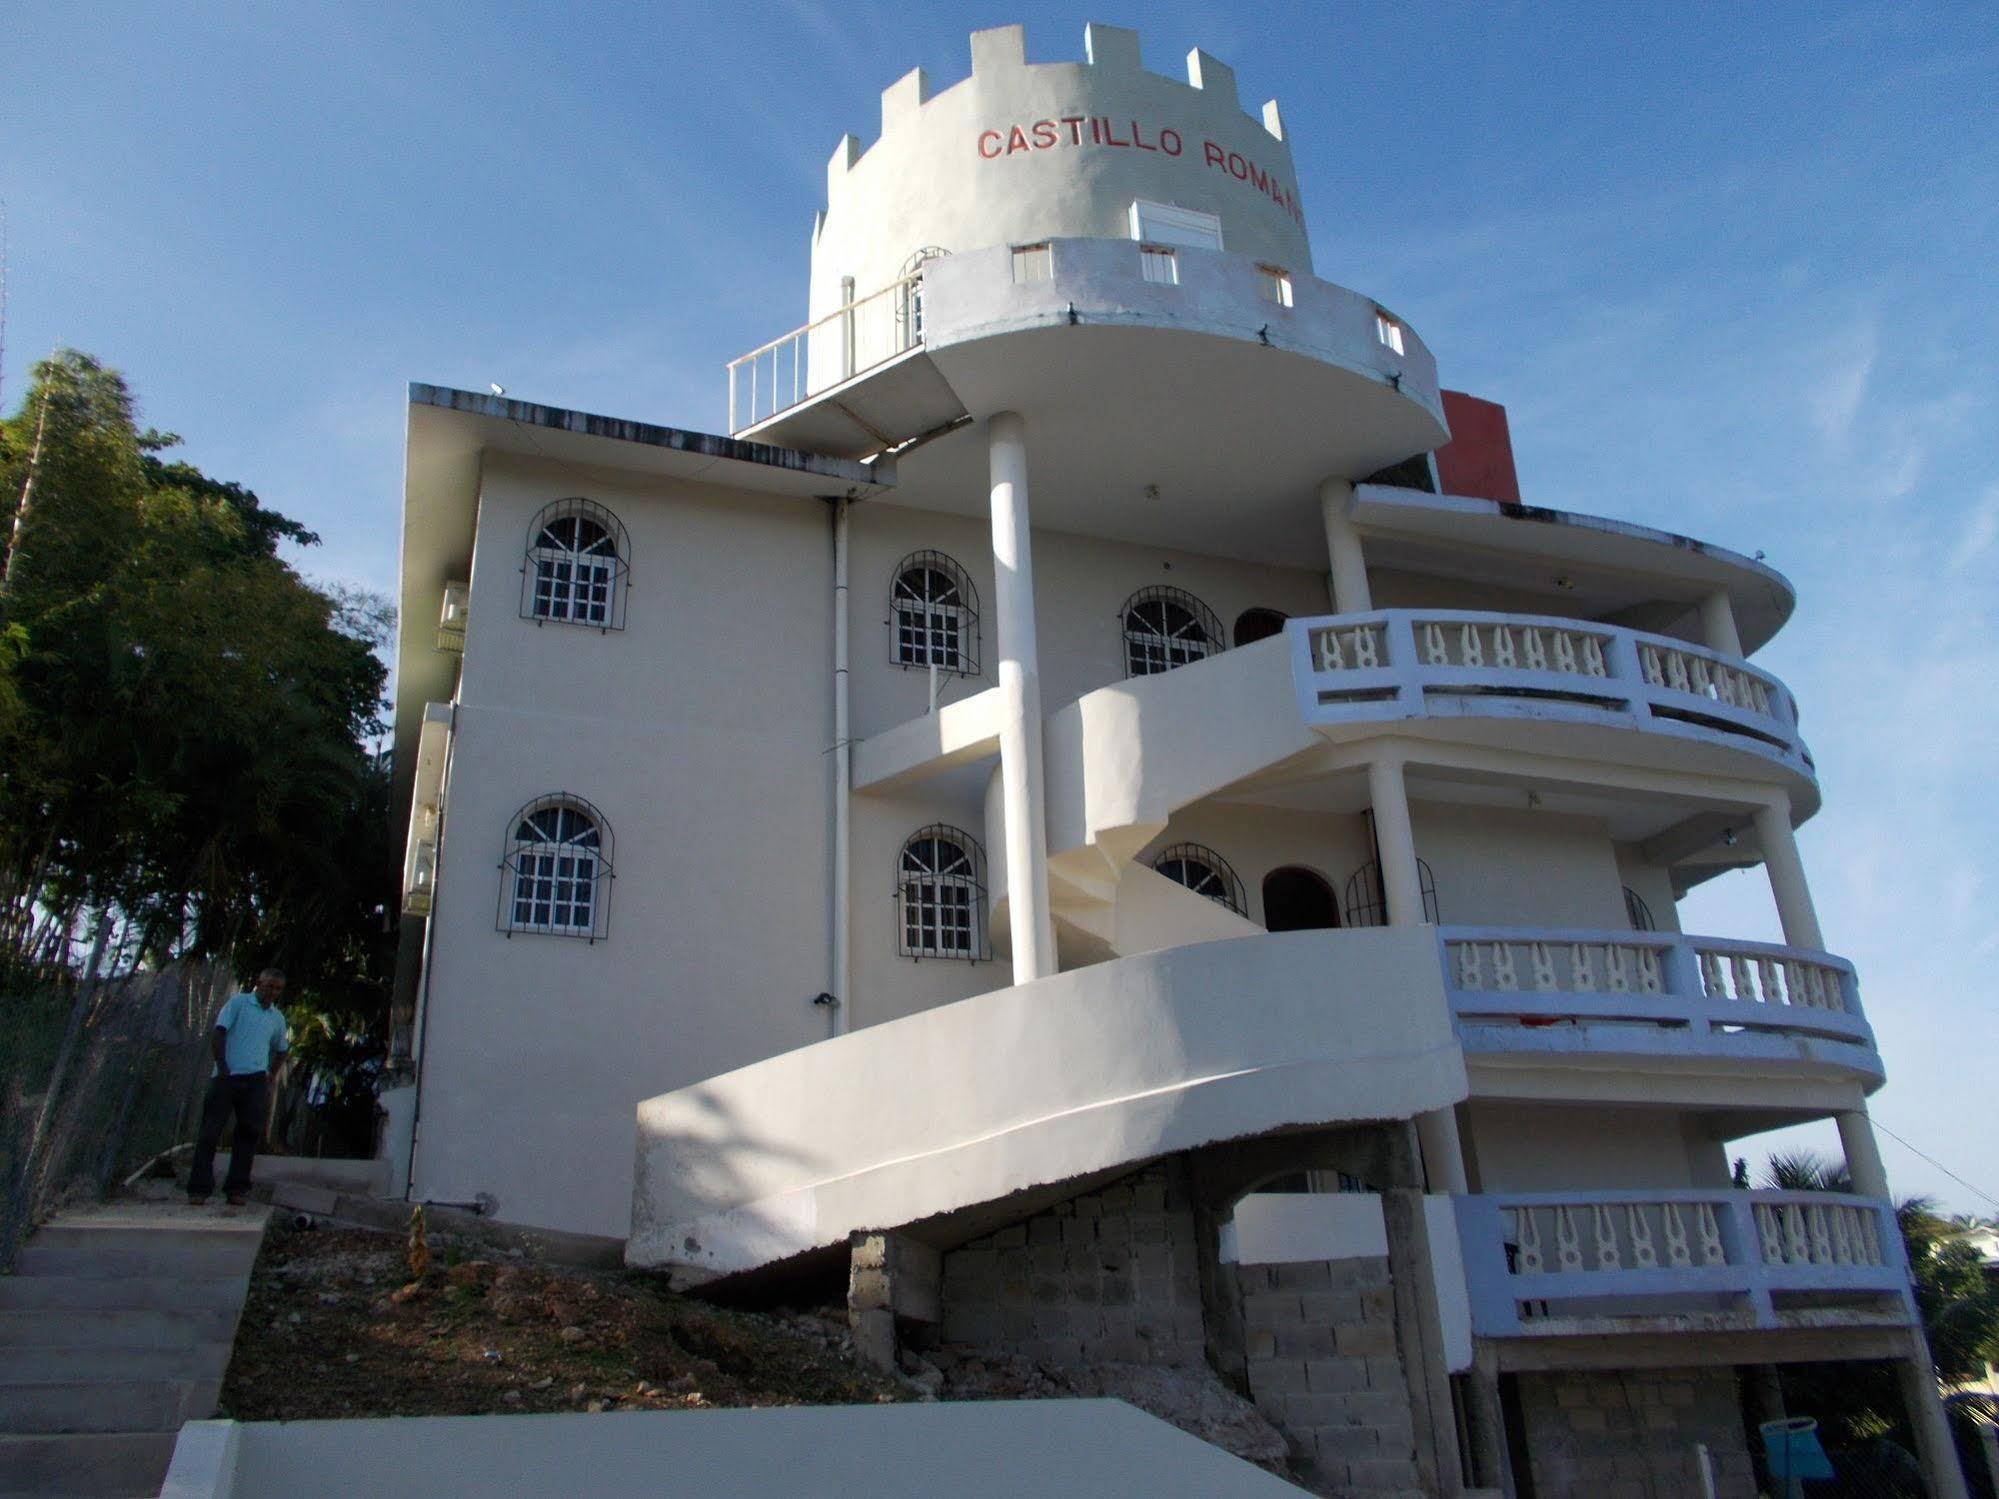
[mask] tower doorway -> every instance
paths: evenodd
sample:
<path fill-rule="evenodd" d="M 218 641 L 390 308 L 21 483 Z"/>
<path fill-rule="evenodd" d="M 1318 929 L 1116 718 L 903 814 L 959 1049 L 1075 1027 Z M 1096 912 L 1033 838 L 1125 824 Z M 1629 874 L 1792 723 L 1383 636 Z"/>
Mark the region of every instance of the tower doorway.
<path fill-rule="evenodd" d="M 1287 616 L 1279 611 L 1262 607 L 1253 607 L 1243 612 L 1235 622 L 1232 633 L 1234 646 L 1239 647 L 1282 633 Z"/>
<path fill-rule="evenodd" d="M 1297 866 L 1288 866 L 1271 872 L 1262 882 L 1262 898 L 1266 929 L 1272 932 L 1335 928 L 1340 925 L 1334 892 L 1326 880 L 1311 870 Z"/>

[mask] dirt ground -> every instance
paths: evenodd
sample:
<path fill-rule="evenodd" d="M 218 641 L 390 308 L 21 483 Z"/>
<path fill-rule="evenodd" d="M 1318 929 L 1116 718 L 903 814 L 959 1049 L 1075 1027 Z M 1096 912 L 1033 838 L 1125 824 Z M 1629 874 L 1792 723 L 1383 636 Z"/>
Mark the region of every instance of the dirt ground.
<path fill-rule="evenodd" d="M 257 1262 L 221 1398 L 222 1415 L 244 1420 L 889 1402 L 920 1397 L 916 1386 L 872 1370 L 851 1357 L 842 1311 L 766 1314 L 713 1307 L 671 1294 L 645 1276 L 540 1265 L 523 1256 L 480 1254 L 431 1234 L 428 1264 L 421 1276 L 412 1276 L 408 1246 L 400 1236 L 337 1227 L 298 1228 L 274 1219 Z"/>
<path fill-rule="evenodd" d="M 1291 1477 L 1284 1440 L 1257 1411 L 1208 1372 L 1113 1364 L 1049 1369 L 997 1350 L 944 1347 L 904 1355 L 901 1375 L 887 1376 L 855 1358 L 843 1307 L 753 1310 L 715 1306 L 673 1294 L 651 1276 L 544 1265 L 518 1250 L 504 1253 L 431 1234 L 417 1258 L 402 1235 L 345 1227 L 304 1228 L 274 1216 L 257 1261 L 221 1397 L 221 1414 L 239 1421 L 953 1400 L 1113 1397 L 1129 1402 L 1268 1470 Z"/>

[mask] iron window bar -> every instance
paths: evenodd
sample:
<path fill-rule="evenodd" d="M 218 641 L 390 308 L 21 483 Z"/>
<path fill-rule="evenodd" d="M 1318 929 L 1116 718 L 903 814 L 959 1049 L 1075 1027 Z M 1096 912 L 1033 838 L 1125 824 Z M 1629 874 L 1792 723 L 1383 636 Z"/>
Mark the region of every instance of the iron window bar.
<path fill-rule="evenodd" d="M 984 915 L 987 895 L 984 852 L 979 842 L 963 829 L 940 823 L 922 828 L 903 845 L 898 864 L 899 954 L 914 959 L 945 957 L 977 962 L 989 958 Z"/>
<path fill-rule="evenodd" d="M 575 623 L 605 632 L 624 629 L 630 565 L 630 543 L 625 527 L 609 509 L 586 498 L 572 497 L 554 501 L 537 513 L 530 527 L 522 568 L 521 617 L 541 622 Z"/>
<path fill-rule="evenodd" d="M 608 936 L 609 888 L 614 875 L 612 834 L 607 820 L 596 807 L 581 797 L 560 792 L 541 796 L 523 806 L 512 818 L 510 839 L 502 859 L 497 929 L 510 936 L 516 933 L 584 938 L 591 943 Z"/>
<path fill-rule="evenodd" d="M 1167 847 L 1152 860 L 1152 869 L 1192 891 L 1215 901 L 1239 915 L 1247 915 L 1242 882 L 1226 859 L 1213 849 L 1196 843 L 1184 842 Z"/>
<path fill-rule="evenodd" d="M 1156 674 L 1199 661 L 1223 649 L 1224 636 L 1217 616 L 1198 597 L 1177 588 L 1155 586 L 1139 590 L 1120 608 L 1128 678 Z"/>
<path fill-rule="evenodd" d="M 1622 890 L 1627 918 L 1634 931 L 1651 932 L 1657 929 L 1648 905 L 1631 887 L 1625 886 Z"/>
<path fill-rule="evenodd" d="M 890 644 L 891 663 L 902 667 L 935 668 L 971 677 L 979 673 L 979 600 L 977 590 L 964 568 L 948 555 L 934 550 L 921 550 L 904 557 L 896 566 L 891 599 Z"/>
<path fill-rule="evenodd" d="M 1346 883 L 1344 915 L 1346 925 L 1352 927 L 1387 926 L 1387 897 L 1379 861 L 1371 860 L 1354 872 Z M 1419 884 L 1425 920 L 1432 924 L 1441 924 L 1434 874 L 1427 862 L 1419 857 L 1417 861 Z"/>

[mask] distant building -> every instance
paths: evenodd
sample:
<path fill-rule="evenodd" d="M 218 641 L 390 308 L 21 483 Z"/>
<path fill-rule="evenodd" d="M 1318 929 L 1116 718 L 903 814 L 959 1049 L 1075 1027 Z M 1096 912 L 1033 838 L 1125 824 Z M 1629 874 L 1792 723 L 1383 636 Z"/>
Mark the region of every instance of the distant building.
<path fill-rule="evenodd" d="M 969 78 L 939 93 L 916 71 L 884 91 L 880 139 L 838 143 L 813 235 L 808 323 L 729 366 L 730 436 L 713 436 L 418 385 L 410 401 L 396 740 L 399 796 L 410 814 L 392 1155 L 416 1199 L 483 1203 L 501 1219 L 626 1238 L 628 1259 L 687 1279 L 847 1276 L 856 1328 L 878 1357 L 941 1338 L 1067 1361 L 1207 1362 L 1260 1403 L 1325 1482 L 1352 1493 L 1698 1494 L 1701 1449 L 1723 1497 L 1753 1493 L 1738 1374 L 1828 1357 L 1900 1360 L 1939 1494 L 1958 1494 L 1865 1100 L 1884 1077 L 1851 965 L 1826 950 L 1792 831 L 1821 800 L 1790 690 L 1748 659 L 1790 616 L 1792 588 L 1764 564 L 1670 532 L 1522 504 L 1503 409 L 1439 387 L 1432 353 L 1402 312 L 1317 277 L 1278 106 L 1246 115 L 1229 68 L 1197 51 L 1185 83 L 1141 69 L 1135 34 L 1092 25 L 1086 63 L 1027 64 L 1018 27 L 976 33 Z M 1855 1196 L 1733 1190 L 1729 1142 L 1782 1124 L 1836 1120 Z M 1785 942 L 1683 934 L 1676 902 L 1719 871 L 1765 868 Z"/>

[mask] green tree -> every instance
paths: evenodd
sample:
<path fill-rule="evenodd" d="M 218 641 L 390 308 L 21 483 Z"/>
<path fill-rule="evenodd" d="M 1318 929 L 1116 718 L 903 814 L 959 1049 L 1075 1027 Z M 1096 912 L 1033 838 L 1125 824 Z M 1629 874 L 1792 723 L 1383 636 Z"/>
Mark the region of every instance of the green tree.
<path fill-rule="evenodd" d="M 1966 1240 L 1964 1227 L 1938 1214 L 1931 1199 L 1912 1196 L 1896 1204 L 1896 1216 L 1910 1268 L 1915 1299 L 1939 1378 L 1949 1386 L 1981 1376 L 1988 1360 L 1999 1359 L 1999 1289 L 1984 1277 L 1976 1249 Z M 1895 1431 L 1906 1436 L 1901 1397 L 1893 1373 L 1883 1364 L 1859 1363 L 1786 1366 L 1783 1375 L 1787 1401 L 1796 1413 L 1818 1417 L 1831 1445 L 1846 1445 Z M 1853 1189 L 1845 1167 L 1807 1150 L 1769 1157 L 1764 1185 L 1779 1190 L 1849 1192 Z"/>
<path fill-rule="evenodd" d="M 381 984 L 381 959 L 358 934 L 381 926 L 391 889 L 383 770 L 366 746 L 379 731 L 387 607 L 369 597 L 314 589 L 276 554 L 280 543 L 318 540 L 245 489 L 162 457 L 179 439 L 138 427 L 124 380 L 89 356 L 65 351 L 38 366 L 21 410 L 0 426 L 0 491 L 14 512 L 0 610 L 0 964 L 27 980 L 73 973 L 78 939 L 114 926 L 145 961 L 217 956 L 296 967 L 309 984 L 322 966 L 340 971 L 336 985 Z"/>

